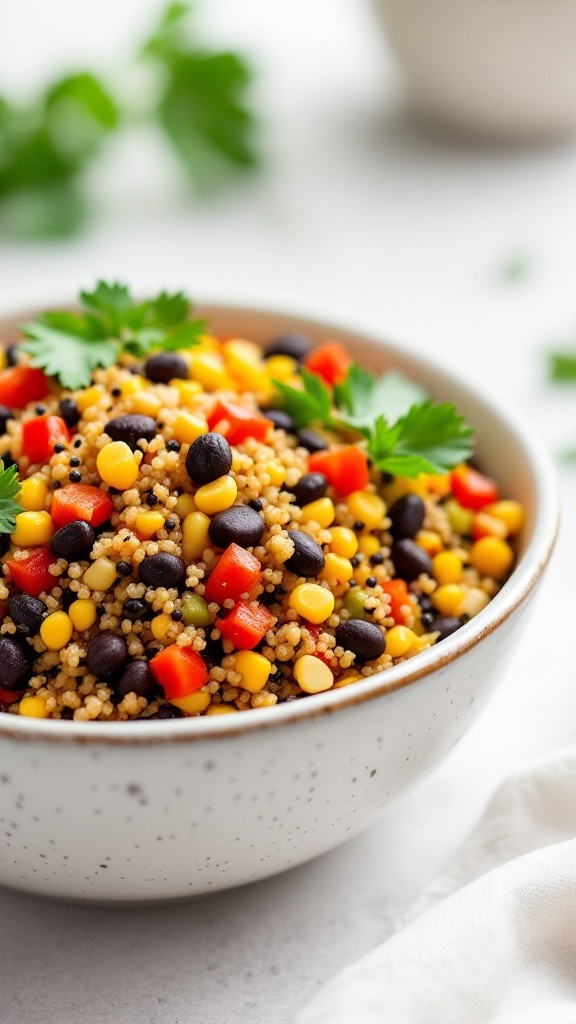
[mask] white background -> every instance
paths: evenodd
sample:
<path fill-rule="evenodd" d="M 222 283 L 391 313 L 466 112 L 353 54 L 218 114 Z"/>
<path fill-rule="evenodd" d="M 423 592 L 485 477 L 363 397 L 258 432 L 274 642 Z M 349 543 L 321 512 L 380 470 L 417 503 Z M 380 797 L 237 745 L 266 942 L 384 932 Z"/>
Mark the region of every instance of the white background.
<path fill-rule="evenodd" d="M 576 438 L 576 394 L 546 387 L 544 353 L 549 343 L 576 336 L 576 147 L 570 144 L 546 150 L 480 150 L 439 139 L 411 122 L 402 108 L 399 83 L 368 6 L 358 0 L 204 0 L 200 18 L 208 37 L 247 50 L 258 68 L 266 163 L 259 175 L 207 203 L 190 200 L 177 170 L 155 138 L 135 132 L 114 147 L 92 174 L 99 213 L 82 240 L 56 246 L 19 246 L 0 240 L 0 307 L 4 310 L 50 296 L 67 297 L 99 276 L 122 277 L 138 288 L 181 285 L 200 296 L 203 287 L 249 294 L 284 293 L 371 324 L 473 377 L 490 381 L 529 413 L 555 452 Z M 564 519 L 560 545 L 513 665 L 487 713 L 440 769 L 374 827 L 336 852 L 275 880 L 185 906 L 127 911 L 59 906 L 0 892 L 1 1018 L 12 1024 L 190 1024 L 287 1022 L 326 979 L 385 938 L 396 916 L 450 857 L 501 777 L 511 769 L 576 737 L 576 681 L 573 667 L 576 469 L 562 468 Z M 148 0 L 0 0 L 0 94 L 31 89 L 53 71 L 86 64 L 114 73 L 158 9 Z M 531 271 L 523 282 L 505 283 L 501 269 L 515 254 L 526 255 Z"/>

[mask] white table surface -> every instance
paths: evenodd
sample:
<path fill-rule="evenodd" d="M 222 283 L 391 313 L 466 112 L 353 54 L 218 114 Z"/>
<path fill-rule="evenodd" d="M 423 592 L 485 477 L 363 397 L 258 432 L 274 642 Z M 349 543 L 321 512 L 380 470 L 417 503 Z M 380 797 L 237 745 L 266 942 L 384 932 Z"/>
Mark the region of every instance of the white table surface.
<path fill-rule="evenodd" d="M 554 450 L 576 437 L 576 393 L 553 391 L 545 385 L 542 355 L 550 341 L 576 334 L 576 146 L 545 150 L 485 151 L 441 141 L 410 123 L 397 100 L 398 83 L 367 6 L 355 0 L 299 0 L 269 4 L 261 0 L 215 0 L 202 6 L 206 32 L 251 52 L 260 69 L 259 91 L 266 125 L 267 165 L 259 176 L 207 204 L 187 201 L 178 175 L 153 139 L 136 135 L 115 148 L 94 176 L 101 212 L 82 240 L 55 246 L 20 246 L 0 240 L 0 308 L 13 308 L 39 295 L 67 295 L 101 275 L 124 277 L 140 289 L 156 285 L 216 288 L 289 294 L 372 324 L 468 374 L 490 380 L 533 417 Z M 451 856 L 496 784 L 510 769 L 576 738 L 576 684 L 573 667 L 576 470 L 562 469 L 564 523 L 557 554 L 539 594 L 532 621 L 503 684 L 483 717 L 441 767 L 369 831 L 327 856 L 274 880 L 186 905 L 129 911 L 61 906 L 0 891 L 0 945 L 2 965 L 2 1018 L 11 1024 L 170 1024 L 285 1023 L 327 979 L 386 937 L 396 916 Z M 1 91 L 35 83 L 63 61 L 116 64 L 138 26 L 144 28 L 155 5 L 145 0 L 51 0 L 6 0 L 0 5 Z M 528 256 L 532 272 L 521 283 L 503 283 L 499 270 L 516 253 Z"/>

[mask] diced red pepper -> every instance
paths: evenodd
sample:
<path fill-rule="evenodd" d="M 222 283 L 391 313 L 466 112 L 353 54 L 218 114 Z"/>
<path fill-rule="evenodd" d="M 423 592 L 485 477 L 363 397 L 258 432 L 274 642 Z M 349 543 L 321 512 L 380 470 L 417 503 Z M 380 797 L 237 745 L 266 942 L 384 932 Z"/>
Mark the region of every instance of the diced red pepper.
<path fill-rule="evenodd" d="M 40 369 L 36 369 L 29 366 L 22 365 L 20 366 L 10 367 L 0 372 L 0 404 L 6 406 L 11 409 L 18 410 L 24 409 L 28 403 L 44 399 L 48 393 L 49 389 L 48 379 Z"/>
<path fill-rule="evenodd" d="M 22 691 L 10 690 L 6 688 L 0 687 L 0 711 L 5 711 L 10 705 L 14 703 L 20 698 Z"/>
<path fill-rule="evenodd" d="M 149 667 L 155 679 L 163 689 L 168 701 L 184 697 L 200 689 L 208 681 L 209 671 L 201 655 L 190 647 L 180 647 L 173 643 L 153 657 L 149 663 Z"/>
<path fill-rule="evenodd" d="M 70 435 L 67 425 L 61 417 L 49 414 L 37 417 L 23 424 L 23 452 L 31 464 L 46 464 L 54 453 L 54 446 L 59 443 L 67 444 L 70 440 Z"/>
<path fill-rule="evenodd" d="M 344 497 L 356 490 L 364 490 L 370 481 L 366 453 L 353 444 L 333 451 L 321 451 L 311 454 L 309 460 L 309 466 L 310 472 L 318 472 L 324 474 L 330 483 L 335 489 L 339 497 Z"/>
<path fill-rule="evenodd" d="M 328 384 L 332 386 L 343 381 L 353 360 L 349 353 L 341 343 L 336 341 L 329 341 L 315 349 L 308 355 L 305 361 L 306 368 L 319 376 Z"/>
<path fill-rule="evenodd" d="M 97 527 L 110 518 L 113 510 L 112 501 L 108 493 L 102 491 L 97 487 L 85 484 L 71 484 L 54 492 L 50 512 L 55 525 L 59 528 L 77 520 L 85 521 L 93 527 Z"/>
<path fill-rule="evenodd" d="M 210 429 L 223 435 L 231 445 L 239 444 L 249 438 L 253 438 L 258 441 L 264 441 L 270 429 L 273 425 L 271 421 L 267 419 L 259 413 L 223 400 L 218 400 L 208 417 L 208 425 Z"/>
<path fill-rule="evenodd" d="M 391 607 L 390 614 L 396 624 L 405 624 L 406 617 L 402 610 L 404 606 L 410 607 L 411 603 L 406 582 L 401 579 L 393 579 L 381 584 L 383 591 L 389 596 Z"/>
<path fill-rule="evenodd" d="M 216 624 L 225 639 L 231 641 L 237 650 L 252 650 L 263 638 L 275 621 L 275 618 L 265 606 L 256 602 L 239 601 L 225 618 L 217 620 Z"/>
<path fill-rule="evenodd" d="M 453 495 L 462 507 L 477 511 L 485 506 L 498 500 L 499 494 L 496 483 L 492 480 L 466 464 L 462 464 L 454 469 L 451 474 L 451 487 Z"/>
<path fill-rule="evenodd" d="M 233 542 L 223 553 L 217 565 L 211 574 L 206 584 L 204 597 L 207 602 L 215 602 L 222 605 L 225 599 L 239 600 L 243 594 L 250 593 L 261 578 L 261 564 L 254 554 L 253 554 Z"/>
<path fill-rule="evenodd" d="M 39 547 L 33 551 L 24 559 L 11 559 L 6 562 L 10 570 L 13 582 L 19 590 L 33 597 L 37 597 L 44 591 L 50 592 L 57 584 L 58 577 L 49 572 L 49 567 L 54 565 L 57 560 L 49 547 Z"/>

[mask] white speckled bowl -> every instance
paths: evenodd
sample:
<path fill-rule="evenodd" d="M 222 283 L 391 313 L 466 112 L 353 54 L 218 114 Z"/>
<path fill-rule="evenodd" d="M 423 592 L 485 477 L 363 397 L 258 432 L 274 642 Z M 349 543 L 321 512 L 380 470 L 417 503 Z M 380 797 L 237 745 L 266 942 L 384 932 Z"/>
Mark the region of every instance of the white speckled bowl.
<path fill-rule="evenodd" d="M 304 331 L 318 342 L 337 335 L 362 363 L 380 370 L 396 366 L 423 384 L 434 396 L 456 402 L 478 429 L 481 464 L 501 482 L 505 493 L 521 499 L 528 512 L 520 562 L 498 596 L 480 615 L 444 642 L 414 659 L 361 683 L 273 708 L 223 717 L 127 723 L 82 723 L 34 720 L 0 714 L 0 883 L 38 895 L 86 901 L 145 901 L 189 897 L 261 879 L 317 856 L 359 832 L 445 756 L 480 712 L 505 668 L 532 593 L 549 558 L 557 529 L 558 505 L 554 468 L 535 431 L 515 413 L 498 406 L 442 369 L 354 329 L 301 315 L 234 305 L 211 305 L 200 308 L 217 333 L 243 335 L 264 343 L 282 331 Z M 23 316 L 0 320 L 0 336 L 8 336 Z"/>

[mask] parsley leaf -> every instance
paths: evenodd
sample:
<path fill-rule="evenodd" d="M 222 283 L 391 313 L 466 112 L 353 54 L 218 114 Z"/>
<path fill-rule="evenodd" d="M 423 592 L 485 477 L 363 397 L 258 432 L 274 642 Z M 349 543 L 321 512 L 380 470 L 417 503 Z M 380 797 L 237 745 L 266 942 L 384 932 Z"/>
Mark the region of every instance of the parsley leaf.
<path fill-rule="evenodd" d="M 448 403 L 435 403 L 429 399 L 419 405 L 414 405 L 408 413 L 390 427 L 384 416 L 379 416 L 375 422 L 373 431 L 368 440 L 367 450 L 373 460 L 383 472 L 411 477 L 422 473 L 443 473 L 469 458 L 472 453 L 473 430 L 465 422 L 454 406 Z"/>
<path fill-rule="evenodd" d="M 298 428 L 302 428 L 313 422 L 317 422 L 329 428 L 333 425 L 331 410 L 332 403 L 330 393 L 320 378 L 302 366 L 300 373 L 304 389 L 300 391 L 282 382 L 274 380 L 273 383 L 280 395 L 282 400 L 283 407 L 294 420 Z"/>
<path fill-rule="evenodd" d="M 352 364 L 344 381 L 334 387 L 334 400 L 340 414 L 339 418 L 362 433 L 369 432 L 377 416 L 383 413 L 389 422 L 394 422 L 414 405 L 425 400 L 426 394 L 423 389 L 398 372 L 391 371 L 378 378 L 372 373 L 356 364 Z"/>
<path fill-rule="evenodd" d="M 550 376 L 552 380 L 560 382 L 572 382 L 576 381 L 576 351 L 568 352 L 554 353 L 550 355 Z"/>
<path fill-rule="evenodd" d="M 29 340 L 22 343 L 22 348 L 31 356 L 31 366 L 42 368 L 47 375 L 57 377 L 63 387 L 74 390 L 85 386 L 89 383 L 95 368 L 112 366 L 117 360 L 120 350 L 120 344 L 108 338 L 90 339 L 80 334 L 70 333 L 54 328 L 40 318 L 35 322 L 22 325 L 22 331 Z"/>
<path fill-rule="evenodd" d="M 5 469 L 2 461 L 0 458 L 0 533 L 7 534 L 14 532 L 16 516 L 24 510 L 16 499 L 20 492 L 21 488 L 16 464 Z"/>

